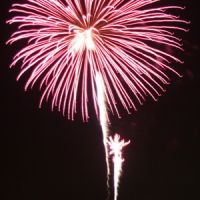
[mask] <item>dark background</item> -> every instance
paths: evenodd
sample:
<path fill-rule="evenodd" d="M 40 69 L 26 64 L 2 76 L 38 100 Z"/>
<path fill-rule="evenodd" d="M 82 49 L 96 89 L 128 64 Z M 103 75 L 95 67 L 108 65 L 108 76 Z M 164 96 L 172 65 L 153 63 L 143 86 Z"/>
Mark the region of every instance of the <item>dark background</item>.
<path fill-rule="evenodd" d="M 69 199 L 73 200 L 84 199 L 102 200 L 106 199 L 106 168 L 104 160 L 104 154 L 101 131 L 99 124 L 95 117 L 91 117 L 89 123 L 84 123 L 78 118 L 75 122 L 69 121 L 56 111 L 51 113 L 49 104 L 44 105 L 42 109 L 38 108 L 40 94 L 37 87 L 25 93 L 23 88 L 25 80 L 15 81 L 19 68 L 8 69 L 8 67 L 15 52 L 20 45 L 6 46 L 4 44 L 14 30 L 14 27 L 5 25 L 5 20 L 9 18 L 8 9 L 13 2 L 4 0 L 1 4 L 1 28 L 0 35 L 1 39 L 0 89 L 1 94 L 0 101 L 0 132 L 2 147 L 1 164 L 4 168 L 1 178 L 3 185 L 2 192 L 5 200 L 17 199 L 34 200 Z M 120 133 L 126 140 L 130 139 L 131 143 L 125 150 L 124 154 L 126 161 L 123 167 L 124 172 L 120 182 L 119 200 L 191 200 L 200 199 L 199 175 L 200 167 L 199 163 L 200 137 L 200 75 L 200 20 L 198 0 L 177 1 L 186 6 L 182 18 L 191 20 L 190 32 L 182 36 L 185 50 L 182 56 L 185 63 L 178 67 L 179 72 L 183 73 L 183 78 L 174 78 L 166 93 L 156 103 L 149 99 L 144 106 L 139 108 L 138 112 L 130 116 L 125 115 L 122 119 L 111 118 L 112 122 L 111 131 Z"/>

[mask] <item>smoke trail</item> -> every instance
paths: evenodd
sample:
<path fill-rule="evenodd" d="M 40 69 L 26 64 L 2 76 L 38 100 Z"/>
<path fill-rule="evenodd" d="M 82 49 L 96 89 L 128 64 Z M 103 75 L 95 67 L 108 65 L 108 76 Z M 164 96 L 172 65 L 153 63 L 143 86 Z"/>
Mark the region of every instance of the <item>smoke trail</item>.
<path fill-rule="evenodd" d="M 118 194 L 118 192 L 119 182 L 122 170 L 122 164 L 124 161 L 123 157 L 122 156 L 122 152 L 123 148 L 129 144 L 130 143 L 130 139 L 128 142 L 126 142 L 122 139 L 123 140 L 120 140 L 120 136 L 117 134 L 115 134 L 114 139 L 111 137 L 109 137 L 109 140 L 107 142 L 110 148 L 110 155 L 113 155 L 114 173 L 114 200 L 117 200 Z"/>
<path fill-rule="evenodd" d="M 105 150 L 106 159 L 107 171 L 107 185 L 108 189 L 110 187 L 109 184 L 110 168 L 109 161 L 108 144 L 107 142 L 109 134 L 108 125 L 109 121 L 108 118 L 108 114 L 106 108 L 105 92 L 105 87 L 103 79 L 101 74 L 100 73 L 96 73 L 96 77 L 97 95 L 98 101 L 99 113 L 99 117 L 100 123 L 102 130 L 103 138 L 103 142 Z M 109 190 L 108 193 L 109 195 Z"/>

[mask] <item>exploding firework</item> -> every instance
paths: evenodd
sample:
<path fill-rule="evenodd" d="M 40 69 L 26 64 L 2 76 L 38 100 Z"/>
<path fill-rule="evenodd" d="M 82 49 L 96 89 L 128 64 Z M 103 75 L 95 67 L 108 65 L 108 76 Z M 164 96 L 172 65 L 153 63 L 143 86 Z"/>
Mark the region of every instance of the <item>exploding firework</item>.
<path fill-rule="evenodd" d="M 123 148 L 129 144 L 130 142 L 131 141 L 126 142 L 122 139 L 123 140 L 120 140 L 120 136 L 117 134 L 115 134 L 114 139 L 111 137 L 109 137 L 109 140 L 107 142 L 110 148 L 110 155 L 113 155 L 114 173 L 114 200 L 117 200 L 118 194 L 119 180 L 121 175 L 122 169 L 122 164 L 124 161 L 123 157 L 122 156 L 122 152 Z"/>
<path fill-rule="evenodd" d="M 27 0 L 26 4 L 13 4 L 10 11 L 16 15 L 8 21 L 9 24 L 18 23 L 18 29 L 11 37 L 7 43 L 10 44 L 20 40 L 24 40 L 28 41 L 27 45 L 16 54 L 11 65 L 11 67 L 20 61 L 21 69 L 17 80 L 27 72 L 31 73 L 24 88 L 26 89 L 33 86 L 36 82 L 40 82 L 40 88 L 43 92 L 40 102 L 40 107 L 44 100 L 52 100 L 52 109 L 55 107 L 70 119 L 74 119 L 76 111 L 80 109 L 84 122 L 89 119 L 88 103 L 93 102 L 94 108 L 97 115 L 99 117 L 98 101 L 96 83 L 96 76 L 97 72 L 101 74 L 105 87 L 105 97 L 110 111 L 120 117 L 119 108 L 121 106 L 129 113 L 136 108 L 137 103 L 142 104 L 148 94 L 154 99 L 164 90 L 164 84 L 168 84 L 169 80 L 166 69 L 178 74 L 170 65 L 171 61 L 181 62 L 178 58 L 160 48 L 164 46 L 170 47 L 181 50 L 180 39 L 173 35 L 174 30 L 186 31 L 180 24 L 186 22 L 171 14 L 171 10 L 183 9 L 181 7 L 173 6 L 165 6 L 161 7 L 157 4 L 160 0 L 59 0 Z M 77 101 L 81 102 L 77 107 Z"/>

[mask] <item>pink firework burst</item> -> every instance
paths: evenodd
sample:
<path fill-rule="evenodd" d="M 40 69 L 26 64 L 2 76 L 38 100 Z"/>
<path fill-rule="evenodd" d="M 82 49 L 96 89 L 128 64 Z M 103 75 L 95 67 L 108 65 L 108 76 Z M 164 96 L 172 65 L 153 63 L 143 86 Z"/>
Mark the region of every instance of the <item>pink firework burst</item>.
<path fill-rule="evenodd" d="M 155 4 L 161 0 L 51 0 L 27 0 L 26 4 L 13 4 L 10 12 L 16 13 L 14 17 L 8 21 L 9 24 L 18 23 L 18 29 L 9 39 L 8 44 L 24 39 L 28 41 L 27 45 L 17 53 L 12 62 L 11 67 L 21 60 L 21 69 L 17 79 L 29 70 L 30 76 L 24 88 L 32 87 L 36 82 L 40 82 L 40 88 L 43 92 L 40 103 L 40 106 L 44 100 L 52 99 L 52 110 L 55 106 L 72 120 L 77 110 L 77 102 L 80 98 L 81 103 L 80 107 L 82 114 L 83 120 L 87 121 L 89 116 L 88 109 L 88 105 L 92 100 L 97 115 L 99 115 L 95 77 L 98 72 L 102 75 L 106 90 L 106 100 L 111 111 L 119 116 L 119 105 L 121 104 L 129 114 L 132 108 L 136 110 L 136 103 L 142 104 L 146 96 L 149 95 L 154 99 L 165 89 L 162 87 L 170 81 L 165 70 L 169 70 L 177 74 L 170 66 L 171 61 L 182 62 L 170 53 L 166 52 L 158 46 L 166 46 L 181 50 L 180 39 L 173 35 L 174 30 L 186 31 L 180 24 L 187 23 L 174 15 L 168 14 L 167 10 L 182 9 L 181 7 L 173 6 L 165 6 L 161 7 Z M 92 97 L 88 98 L 90 92 Z"/>

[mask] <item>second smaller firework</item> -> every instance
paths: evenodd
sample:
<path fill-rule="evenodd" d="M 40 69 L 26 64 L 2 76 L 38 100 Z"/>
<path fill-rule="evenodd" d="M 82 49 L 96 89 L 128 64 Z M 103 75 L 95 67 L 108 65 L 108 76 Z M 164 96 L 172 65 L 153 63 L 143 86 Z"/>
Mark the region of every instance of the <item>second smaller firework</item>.
<path fill-rule="evenodd" d="M 130 140 L 126 142 L 122 138 L 120 141 L 120 135 L 116 134 L 115 133 L 114 138 L 110 137 L 109 136 L 109 140 L 107 142 L 109 146 L 110 150 L 109 155 L 112 155 L 112 157 L 114 168 L 114 200 L 117 200 L 118 194 L 118 192 L 119 182 L 122 170 L 122 164 L 124 161 L 124 157 L 123 159 L 122 152 L 123 148 L 129 144 L 130 142 Z"/>

